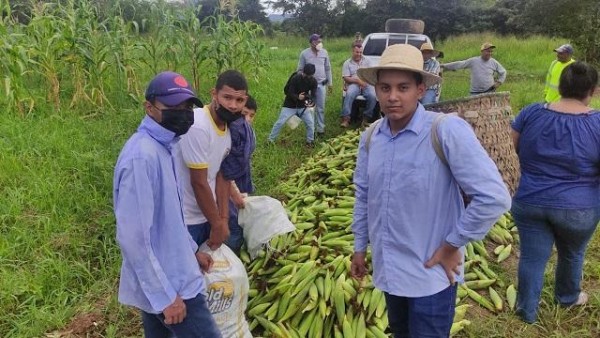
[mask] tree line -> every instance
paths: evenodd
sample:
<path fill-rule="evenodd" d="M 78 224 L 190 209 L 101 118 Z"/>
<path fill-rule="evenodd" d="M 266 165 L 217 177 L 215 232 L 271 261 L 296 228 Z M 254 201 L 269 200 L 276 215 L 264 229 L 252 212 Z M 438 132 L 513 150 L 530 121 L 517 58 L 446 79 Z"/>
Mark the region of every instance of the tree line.
<path fill-rule="evenodd" d="M 279 31 L 289 34 L 299 34 L 304 35 L 317 32 L 326 36 L 353 36 L 357 31 L 366 34 L 383 30 L 385 21 L 390 18 L 407 18 L 420 19 L 425 22 L 425 33 L 438 42 L 452 35 L 488 31 L 503 34 L 526 36 L 535 34 L 569 39 L 576 47 L 579 55 L 588 61 L 598 63 L 600 59 L 600 1 L 594 0 L 385 0 L 181 0 L 94 0 L 94 5 L 103 8 L 119 7 L 125 20 L 135 21 L 143 29 L 150 13 L 150 7 L 159 2 L 168 2 L 178 6 L 191 6 L 201 21 L 217 13 L 225 13 L 231 17 L 254 22 L 262 26 L 267 35 Z M 9 2 L 13 15 L 19 15 L 25 20 L 30 9 L 43 3 L 61 2 L 66 0 L 41 1 L 37 0 L 0 0 L 0 4 Z M 286 14 L 289 18 L 277 24 L 268 21 L 266 7 L 275 12 Z"/>

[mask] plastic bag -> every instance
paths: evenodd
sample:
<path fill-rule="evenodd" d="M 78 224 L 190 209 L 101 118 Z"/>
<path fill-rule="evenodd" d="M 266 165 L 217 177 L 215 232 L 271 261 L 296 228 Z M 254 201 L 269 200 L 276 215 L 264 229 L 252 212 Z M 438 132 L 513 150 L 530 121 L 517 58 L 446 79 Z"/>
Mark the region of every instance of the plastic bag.
<path fill-rule="evenodd" d="M 291 223 L 285 210 L 280 201 L 268 196 L 251 196 L 244 199 L 245 203 L 244 208 L 239 209 L 238 216 L 238 222 L 243 229 L 244 238 L 251 258 L 255 258 L 262 245 L 266 243 L 272 238 L 277 235 L 287 233 L 295 230 L 295 226 Z"/>
<path fill-rule="evenodd" d="M 204 274 L 206 284 L 207 300 L 208 306 L 224 338 L 252 338 L 245 315 L 248 299 L 249 283 L 247 274 L 242 262 L 228 246 L 222 244 L 215 252 L 209 248 L 205 242 L 198 248 L 202 252 L 209 254 L 212 258 L 214 263 L 209 272 Z"/>
<path fill-rule="evenodd" d="M 295 114 L 294 114 L 286 121 L 286 125 L 292 130 L 297 128 L 302 120 Z"/>

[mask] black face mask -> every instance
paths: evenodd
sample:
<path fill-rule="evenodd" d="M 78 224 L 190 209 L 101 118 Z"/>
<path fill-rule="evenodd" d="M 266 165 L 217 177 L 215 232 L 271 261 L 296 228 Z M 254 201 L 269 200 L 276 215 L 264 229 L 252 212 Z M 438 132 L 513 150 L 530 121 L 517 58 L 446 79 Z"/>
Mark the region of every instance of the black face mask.
<path fill-rule="evenodd" d="M 242 117 L 242 116 L 241 112 L 236 114 L 230 111 L 224 107 L 220 105 L 219 106 L 216 110 L 216 113 L 219 118 L 220 119 L 224 122 L 226 123 L 230 123 Z"/>
<path fill-rule="evenodd" d="M 159 124 L 163 127 L 175 133 L 175 136 L 180 136 L 186 133 L 194 123 L 194 111 L 191 109 L 165 109 L 161 110 L 162 116 L 162 122 Z"/>

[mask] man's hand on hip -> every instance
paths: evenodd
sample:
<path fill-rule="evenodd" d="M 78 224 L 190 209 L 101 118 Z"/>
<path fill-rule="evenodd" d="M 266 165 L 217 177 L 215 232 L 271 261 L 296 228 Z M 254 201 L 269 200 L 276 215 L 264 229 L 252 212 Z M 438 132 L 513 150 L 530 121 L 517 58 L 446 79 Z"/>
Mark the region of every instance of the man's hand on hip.
<path fill-rule="evenodd" d="M 448 279 L 452 285 L 456 282 L 455 275 L 460 274 L 460 266 L 462 263 L 462 255 L 459 249 L 451 245 L 446 242 L 444 242 L 434 253 L 432 257 L 425 263 L 425 268 L 431 268 L 439 263 L 442 266 L 447 275 Z"/>

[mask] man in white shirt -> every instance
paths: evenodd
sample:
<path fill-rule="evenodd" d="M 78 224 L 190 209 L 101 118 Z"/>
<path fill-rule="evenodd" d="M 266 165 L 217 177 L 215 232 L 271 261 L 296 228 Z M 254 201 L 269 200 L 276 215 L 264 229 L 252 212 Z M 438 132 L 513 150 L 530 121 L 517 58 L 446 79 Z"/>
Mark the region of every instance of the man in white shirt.
<path fill-rule="evenodd" d="M 363 81 L 357 75 L 358 68 L 372 66 L 368 59 L 362 56 L 362 42 L 355 42 L 352 46 L 352 57 L 345 61 L 342 68 L 342 76 L 345 83 L 346 90 L 346 94 L 344 98 L 341 116 L 341 126 L 347 128 L 350 122 L 352 105 L 357 96 L 362 94 L 365 98 L 367 102 L 366 107 L 363 113 L 365 120 L 370 120 L 373 116 L 373 112 L 377 102 L 377 100 L 374 87 Z"/>
<path fill-rule="evenodd" d="M 231 147 L 231 139 L 227 124 L 239 118 L 247 100 L 247 83 L 243 75 L 237 71 L 229 70 L 219 75 L 215 88 L 211 90 L 212 100 L 210 104 L 194 110 L 194 124 L 182 138 L 176 151 L 177 165 L 181 179 L 179 184 L 183 194 L 183 205 L 184 219 L 190 233 L 199 246 L 205 241 L 213 249 L 217 248 L 228 239 L 230 233 L 228 223 L 228 203 L 230 188 L 230 182 L 223 177 L 220 171 L 221 163 L 228 154 Z"/>

